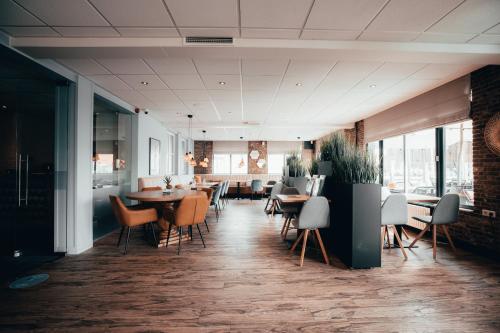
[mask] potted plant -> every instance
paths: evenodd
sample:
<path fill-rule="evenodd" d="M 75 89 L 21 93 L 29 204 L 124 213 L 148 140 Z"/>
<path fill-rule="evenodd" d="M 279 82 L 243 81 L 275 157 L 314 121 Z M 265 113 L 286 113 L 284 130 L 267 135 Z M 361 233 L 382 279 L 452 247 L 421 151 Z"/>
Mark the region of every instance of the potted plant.
<path fill-rule="evenodd" d="M 319 164 L 320 160 L 316 158 L 313 158 L 310 163 L 308 167 L 308 171 L 311 176 L 315 175 L 319 175 Z"/>
<path fill-rule="evenodd" d="M 324 193 L 332 202 L 330 227 L 327 232 L 328 248 L 348 266 L 354 268 L 361 268 L 380 267 L 380 223 L 381 191 L 380 184 L 376 183 L 378 172 L 377 166 L 369 154 L 357 147 L 346 139 L 340 132 L 332 136 L 330 150 L 332 154 L 332 164 L 331 175 L 326 177 Z"/>
<path fill-rule="evenodd" d="M 287 157 L 286 162 L 286 167 L 288 171 L 288 180 L 287 185 L 290 186 L 297 187 L 299 191 L 305 193 L 305 189 L 307 184 L 306 173 L 307 175 L 307 168 L 302 159 L 300 152 L 290 152 Z"/>
<path fill-rule="evenodd" d="M 173 187 L 171 183 L 172 183 L 172 176 L 165 176 L 163 179 L 163 181 L 166 185 L 166 189 L 172 189 Z"/>

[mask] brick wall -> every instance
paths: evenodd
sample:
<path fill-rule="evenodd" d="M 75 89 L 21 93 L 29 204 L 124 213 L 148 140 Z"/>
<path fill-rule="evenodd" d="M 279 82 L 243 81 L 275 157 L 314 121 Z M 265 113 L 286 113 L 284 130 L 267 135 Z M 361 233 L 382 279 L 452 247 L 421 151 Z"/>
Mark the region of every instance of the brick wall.
<path fill-rule="evenodd" d="M 355 131 L 355 142 L 358 147 L 364 149 L 365 147 L 365 139 L 364 132 L 365 134 L 364 127 L 364 120 L 361 120 L 357 122 L 356 121 L 354 129 Z"/>
<path fill-rule="evenodd" d="M 208 167 L 206 168 L 201 167 L 198 165 L 194 168 L 194 174 L 212 174 L 213 152 L 213 141 L 194 141 L 194 155 L 195 159 L 198 163 L 206 156 L 203 156 L 203 150 L 205 147 L 205 154 L 209 160 Z"/>
<path fill-rule="evenodd" d="M 484 140 L 484 131 L 486 123 L 496 113 L 500 112 L 500 66 L 487 66 L 471 73 L 471 86 L 473 94 L 473 100 L 471 104 L 471 116 L 473 123 L 473 167 L 475 208 L 473 213 L 460 213 L 459 222 L 450 228 L 453 237 L 457 239 L 462 243 L 500 256 L 500 228 L 498 215 L 500 207 L 500 157 L 492 153 L 487 147 Z M 480 216 L 482 208 L 496 211 L 497 215 L 496 220 Z"/>
<path fill-rule="evenodd" d="M 268 167 L 267 163 L 268 159 L 267 150 L 267 141 L 248 141 L 248 174 L 268 174 Z M 255 160 L 250 157 L 250 154 L 253 150 L 257 150 L 259 153 L 259 157 Z M 266 160 L 266 164 L 260 169 L 257 165 L 258 159 L 262 159 Z"/>

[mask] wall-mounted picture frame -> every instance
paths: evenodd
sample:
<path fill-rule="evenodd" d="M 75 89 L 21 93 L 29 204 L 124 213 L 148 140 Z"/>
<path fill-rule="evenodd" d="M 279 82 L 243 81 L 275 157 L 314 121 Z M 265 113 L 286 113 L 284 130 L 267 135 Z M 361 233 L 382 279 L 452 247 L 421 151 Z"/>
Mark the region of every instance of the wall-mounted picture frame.
<path fill-rule="evenodd" d="M 149 175 L 159 175 L 160 173 L 160 148 L 161 142 L 158 140 L 150 137 L 149 142 Z"/>

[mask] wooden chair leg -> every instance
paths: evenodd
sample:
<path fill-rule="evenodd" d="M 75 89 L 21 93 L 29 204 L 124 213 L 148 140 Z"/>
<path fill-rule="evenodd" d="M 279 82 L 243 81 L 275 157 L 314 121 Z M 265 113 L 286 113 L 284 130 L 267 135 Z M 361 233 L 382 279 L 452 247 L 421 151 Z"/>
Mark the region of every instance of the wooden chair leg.
<path fill-rule="evenodd" d="M 407 239 L 409 240 L 410 239 L 408 234 L 406 230 L 405 231 L 404 227 L 401 227 L 402 232 L 403 234 L 406 238 Z"/>
<path fill-rule="evenodd" d="M 385 237 L 385 226 L 382 226 L 381 229 L 380 234 L 381 232 L 381 241 L 380 239 L 381 246 L 380 244 L 381 250 L 381 254 L 382 252 L 384 247 Z"/>
<path fill-rule="evenodd" d="M 150 226 L 154 241 L 154 245 L 157 246 L 158 244 L 157 237 L 156 239 L 156 234 L 154 228 L 153 222 L 150 222 L 149 224 Z"/>
<path fill-rule="evenodd" d="M 430 227 L 429 223 L 416 237 L 413 241 L 409 246 L 408 248 L 412 248 L 415 244 L 425 233 Z"/>
<path fill-rule="evenodd" d="M 453 242 L 449 233 L 446 225 L 441 225 L 441 227 L 444 232 L 453 251 L 456 252 L 456 248 Z"/>
<path fill-rule="evenodd" d="M 172 223 L 169 223 L 168 231 L 167 233 L 167 237 L 166 246 L 165 246 L 167 249 L 169 242 L 170 236 L 172 227 Z"/>
<path fill-rule="evenodd" d="M 319 243 L 322 254 L 326 264 L 329 265 L 329 259 L 327 254 L 321 237 L 320 232 L 318 229 L 315 229 L 316 238 Z"/>
<path fill-rule="evenodd" d="M 270 202 L 270 197 L 269 197 L 264 208 L 264 210 L 266 213 Z"/>
<path fill-rule="evenodd" d="M 389 231 L 387 226 L 385 226 L 385 230 L 388 246 L 388 248 L 391 249 L 391 245 Z"/>
<path fill-rule="evenodd" d="M 301 252 L 300 261 L 300 267 L 304 266 L 303 265 L 303 264 L 305 253 L 306 248 L 307 244 L 307 240 L 309 232 L 309 229 L 305 229 L 304 232 L 305 234 L 303 238 L 302 248 Z"/>
<path fill-rule="evenodd" d="M 433 227 L 432 236 L 433 240 L 433 258 L 436 259 L 437 255 L 437 225 L 434 224 L 432 227 Z"/>
<path fill-rule="evenodd" d="M 125 226 L 122 226 L 121 229 L 119 237 L 117 244 L 117 247 L 119 247 L 122 237 L 123 233 L 125 229 Z"/>
<path fill-rule="evenodd" d="M 281 231 L 281 235 L 283 235 L 287 222 L 289 218 L 288 214 L 285 218 L 285 220 L 282 227 Z"/>
<path fill-rule="evenodd" d="M 293 253 L 295 249 L 304 235 L 304 232 L 301 232 L 298 237 L 297 239 L 294 243 L 290 249 L 290 253 Z"/>
<path fill-rule="evenodd" d="M 273 199 L 271 208 L 272 212 L 272 213 L 273 218 L 275 214 L 276 204 L 275 199 L 274 201 Z"/>
<path fill-rule="evenodd" d="M 288 220 L 288 224 L 287 222 L 285 230 L 283 237 L 284 241 L 286 239 L 288 231 L 289 231 L 291 222 L 292 220 L 291 216 Z"/>
<path fill-rule="evenodd" d="M 396 238 L 400 248 L 406 260 L 408 259 L 406 252 L 404 248 L 404 246 L 399 235 L 395 226 L 394 225 L 392 226 L 394 234 Z"/>

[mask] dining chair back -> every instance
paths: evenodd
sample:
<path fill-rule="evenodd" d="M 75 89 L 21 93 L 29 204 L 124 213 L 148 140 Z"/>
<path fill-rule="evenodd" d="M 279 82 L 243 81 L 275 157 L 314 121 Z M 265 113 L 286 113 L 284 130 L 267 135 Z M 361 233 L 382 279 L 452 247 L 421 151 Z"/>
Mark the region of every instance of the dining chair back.
<path fill-rule="evenodd" d="M 443 196 L 442 197 L 437 204 L 432 215 L 431 224 L 451 224 L 457 222 L 458 218 L 460 202 L 459 195 L 457 194 L 448 193 Z"/>
<path fill-rule="evenodd" d="M 275 184 L 274 185 L 272 188 L 270 197 L 272 200 L 276 200 L 277 199 L 277 195 L 281 193 L 283 188 L 283 183 L 279 182 Z"/>
<path fill-rule="evenodd" d="M 209 204 L 212 200 L 213 195 L 214 191 L 212 188 L 201 188 L 200 190 L 206 193 Z"/>
<path fill-rule="evenodd" d="M 407 255 L 398 232 L 395 226 L 399 226 L 406 225 L 408 221 L 407 197 L 403 194 L 391 194 L 386 199 L 382 205 L 381 210 L 381 250 L 383 249 L 386 236 L 389 248 L 391 248 L 388 226 L 392 228 L 397 241 L 405 259 L 407 259 Z"/>
<path fill-rule="evenodd" d="M 300 193 L 297 188 L 293 187 L 283 187 L 282 192 L 281 194 L 286 195 L 299 195 Z"/>
<path fill-rule="evenodd" d="M 261 192 L 263 189 L 262 180 L 258 179 L 255 179 L 251 181 L 251 189 L 253 193 L 257 192 Z"/>
<path fill-rule="evenodd" d="M 302 239 L 302 249 L 300 259 L 300 266 L 303 266 L 304 257 L 307 244 L 307 240 L 310 233 L 312 231 L 311 235 L 316 238 L 316 242 L 320 247 L 325 263 L 329 265 L 329 259 L 327 254 L 320 234 L 319 229 L 329 227 L 330 221 L 330 210 L 328 201 L 325 197 L 320 196 L 316 197 L 312 197 L 307 201 L 304 204 L 298 218 L 293 221 L 293 225 L 298 229 L 302 231 L 297 239 L 292 246 L 290 252 L 293 252 Z"/>

